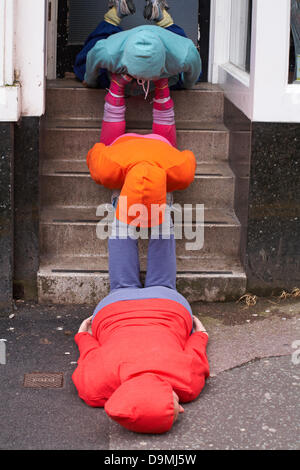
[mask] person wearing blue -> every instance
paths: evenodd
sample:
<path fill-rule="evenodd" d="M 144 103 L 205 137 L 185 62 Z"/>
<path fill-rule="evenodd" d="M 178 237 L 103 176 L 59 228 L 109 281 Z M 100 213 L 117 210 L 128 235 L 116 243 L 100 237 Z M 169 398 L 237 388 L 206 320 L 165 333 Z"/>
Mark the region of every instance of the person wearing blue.
<path fill-rule="evenodd" d="M 183 29 L 174 23 L 172 18 L 168 12 L 168 6 L 166 0 L 146 0 L 146 5 L 144 11 L 144 17 L 150 21 L 155 21 L 156 25 L 146 25 L 137 27 L 125 32 L 120 26 L 122 18 L 135 13 L 135 7 L 132 0 L 109 0 L 109 11 L 104 15 L 104 19 L 88 37 L 83 48 L 77 56 L 74 65 L 74 73 L 79 80 L 89 87 L 107 89 L 110 85 L 110 73 L 129 74 L 134 78 L 149 81 L 155 77 L 168 78 L 171 89 L 191 88 L 201 76 L 201 59 L 198 51 L 192 41 L 188 39 Z M 176 40 L 173 39 L 176 33 Z"/>

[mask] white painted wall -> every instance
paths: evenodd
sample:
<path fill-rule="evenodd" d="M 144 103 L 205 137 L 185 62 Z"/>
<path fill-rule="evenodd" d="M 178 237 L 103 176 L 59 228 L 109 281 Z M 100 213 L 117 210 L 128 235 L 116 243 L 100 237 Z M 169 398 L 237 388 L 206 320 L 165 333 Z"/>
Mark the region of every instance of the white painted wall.
<path fill-rule="evenodd" d="M 46 0 L 0 0 L 0 121 L 17 121 L 22 116 L 41 116 L 45 110 L 46 71 L 45 66 L 46 50 Z"/>

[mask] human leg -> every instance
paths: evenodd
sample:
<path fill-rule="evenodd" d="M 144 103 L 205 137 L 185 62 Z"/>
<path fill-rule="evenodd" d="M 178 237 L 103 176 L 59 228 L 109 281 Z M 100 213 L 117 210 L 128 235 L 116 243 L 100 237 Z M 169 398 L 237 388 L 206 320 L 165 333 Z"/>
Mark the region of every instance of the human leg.
<path fill-rule="evenodd" d="M 165 219 L 163 224 L 151 231 L 151 237 L 149 241 L 147 259 L 147 270 L 145 282 L 145 287 L 164 286 L 176 290 L 176 241 L 175 239 L 173 222 L 171 216 L 171 205 L 167 203 L 165 210 Z M 172 199 L 172 195 L 168 196 Z"/>
<path fill-rule="evenodd" d="M 166 138 L 170 142 L 175 148 L 177 144 L 176 133 L 175 117 L 174 108 L 174 103 L 171 97 L 167 78 L 163 78 L 154 82 L 155 88 L 154 96 L 153 113 L 153 126 L 152 130 L 154 134 L 158 134 Z"/>
<path fill-rule="evenodd" d="M 122 28 L 119 26 L 123 17 L 136 13 L 134 3 L 132 0 L 111 0 L 107 3 L 109 8 L 107 12 L 104 16 L 104 20 L 100 22 L 96 29 L 90 34 L 86 40 L 82 49 L 76 57 L 74 67 L 74 72 L 78 80 L 82 81 L 83 83 L 86 70 L 86 60 L 88 52 L 93 48 L 96 43 L 100 40 L 106 39 L 112 35 L 121 32 Z M 108 88 L 110 83 L 109 78 L 105 69 L 100 69 L 98 76 L 98 87 L 103 89 Z"/>
<path fill-rule="evenodd" d="M 166 0 L 146 0 L 146 3 L 144 11 L 144 17 L 151 21 L 156 21 L 158 26 L 166 28 L 173 24 L 173 20 L 167 10 L 169 9 L 168 5 Z"/>
<path fill-rule="evenodd" d="M 109 0 L 108 4 L 109 8 L 108 12 L 106 13 L 104 17 L 106 21 L 110 22 L 112 24 L 119 25 L 121 19 L 127 16 L 134 14 L 136 10 L 133 0 Z"/>
<path fill-rule="evenodd" d="M 126 110 L 125 101 L 125 85 L 133 79 L 126 75 L 122 75 L 112 74 L 110 86 L 109 90 L 105 98 L 104 113 L 101 131 L 100 142 L 109 145 L 117 138 L 125 133 L 126 127 L 125 114 Z"/>
<path fill-rule="evenodd" d="M 129 236 L 126 224 L 119 221 L 115 218 L 113 224 L 113 231 L 108 241 L 110 289 L 112 291 L 122 288 L 140 288 L 142 287 L 140 279 L 140 268 L 138 248 L 138 239 Z"/>

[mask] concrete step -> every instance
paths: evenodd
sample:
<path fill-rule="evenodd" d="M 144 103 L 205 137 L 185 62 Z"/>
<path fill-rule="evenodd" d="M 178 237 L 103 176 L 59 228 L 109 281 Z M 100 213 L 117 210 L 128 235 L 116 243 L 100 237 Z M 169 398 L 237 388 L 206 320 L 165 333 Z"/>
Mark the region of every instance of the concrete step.
<path fill-rule="evenodd" d="M 87 151 L 99 140 L 106 91 L 87 89 L 75 80 L 55 80 L 49 82 L 47 88 L 46 115 L 42 121 L 42 153 L 40 182 L 41 190 L 41 205 L 40 242 L 41 257 L 38 275 L 38 293 L 40 303 L 75 304 L 95 305 L 109 290 L 107 241 L 97 237 L 96 229 L 104 225 L 105 221 L 96 215 L 97 207 L 111 202 L 111 191 L 98 185 L 91 179 L 85 162 Z M 246 290 L 246 276 L 239 261 L 240 225 L 233 211 L 235 177 L 228 164 L 229 133 L 223 122 L 224 95 L 220 87 L 209 84 L 198 84 L 191 90 L 171 92 L 175 105 L 178 145 L 181 150 L 190 149 L 195 153 L 198 163 L 194 182 L 187 190 L 174 192 L 175 203 L 186 204 L 184 215 L 191 214 L 184 227 L 204 231 L 204 244 L 201 250 L 186 250 L 186 238 L 177 239 L 177 289 L 191 301 L 223 301 L 239 298 Z M 152 121 L 152 95 L 145 102 L 143 95 L 127 98 L 127 132 L 151 133 Z M 147 240 L 139 240 L 142 279 L 147 267 Z M 204 225 L 196 221 L 195 204 L 205 204 Z M 177 236 L 185 231 L 180 221 L 175 224 Z"/>
<path fill-rule="evenodd" d="M 89 208 L 85 210 L 73 208 L 49 208 L 43 211 L 40 227 L 40 252 L 49 256 L 73 256 L 79 253 L 83 256 L 91 256 L 95 254 L 103 257 L 107 256 L 107 217 L 96 217 L 96 208 Z M 226 214 L 221 210 L 206 210 L 204 216 L 204 224 L 198 221 L 193 223 L 183 219 L 184 223 L 175 218 L 175 231 L 177 243 L 177 256 L 189 258 L 193 256 L 199 257 L 206 256 L 228 256 L 237 257 L 239 252 L 240 230 L 240 225 L 233 213 Z M 146 256 L 148 239 L 141 239 L 139 244 L 141 258 Z M 193 251 L 186 243 L 192 243 Z M 189 239 L 194 233 L 194 240 Z M 144 236 L 149 237 L 148 230 Z"/>
<path fill-rule="evenodd" d="M 42 141 L 42 153 L 44 159 L 69 160 L 85 160 L 88 151 L 93 147 L 96 142 L 99 142 L 101 123 L 99 121 L 99 126 L 91 127 L 92 123 L 82 122 L 80 127 L 69 128 L 70 121 L 46 121 Z M 189 149 L 193 151 L 196 157 L 198 162 L 211 162 L 217 160 L 228 160 L 229 132 L 223 124 L 203 124 L 203 129 L 177 130 L 177 142 L 179 150 Z M 151 133 L 151 122 L 147 129 L 128 128 L 126 132 L 131 132 L 143 134 Z"/>
<path fill-rule="evenodd" d="M 74 80 L 54 80 L 48 82 L 47 88 L 46 105 L 46 114 L 48 118 L 62 119 L 66 118 L 74 120 L 83 119 L 102 119 L 103 115 L 104 102 L 104 98 L 107 92 L 105 90 L 89 89 L 83 87 L 81 83 Z M 224 97 L 223 92 L 218 86 L 206 83 L 197 84 L 192 90 L 186 90 L 174 91 L 171 93 L 175 104 L 176 122 L 180 130 L 180 123 L 201 122 L 222 122 L 223 118 L 224 104 Z M 153 97 L 151 94 L 146 102 L 143 96 L 132 96 L 127 99 L 127 110 L 126 117 L 127 123 L 136 122 L 140 124 L 152 121 L 152 101 Z"/>
<path fill-rule="evenodd" d="M 67 171 L 65 162 L 61 161 L 43 161 L 42 174 L 40 177 L 41 185 L 41 202 L 42 206 L 93 206 L 105 203 L 110 202 L 111 198 L 111 191 L 95 183 L 91 178 L 89 174 L 88 169 L 82 170 L 71 161 L 69 169 Z M 204 204 L 207 208 L 218 207 L 233 207 L 234 187 L 234 176 L 228 164 L 224 163 L 208 164 L 204 163 L 197 166 L 197 174 L 192 184 L 186 190 L 174 192 L 174 199 L 176 203 L 185 204 Z"/>
<path fill-rule="evenodd" d="M 109 291 L 109 276 L 107 270 L 107 258 L 79 256 L 75 257 L 61 257 L 48 259 L 42 259 L 38 275 L 38 290 L 40 303 L 68 304 L 81 304 L 96 305 Z M 246 291 L 246 276 L 238 260 L 230 258 L 208 258 L 194 259 L 189 264 L 189 270 L 186 270 L 186 260 L 179 257 L 177 261 L 177 290 L 187 298 L 189 302 L 204 301 L 225 301 L 239 298 Z M 142 270 L 146 268 L 141 261 Z"/>

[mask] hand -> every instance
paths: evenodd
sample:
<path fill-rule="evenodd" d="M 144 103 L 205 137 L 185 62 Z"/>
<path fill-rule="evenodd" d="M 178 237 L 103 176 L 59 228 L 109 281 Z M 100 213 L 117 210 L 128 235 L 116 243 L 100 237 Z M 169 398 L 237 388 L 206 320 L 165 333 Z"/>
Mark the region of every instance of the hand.
<path fill-rule="evenodd" d="M 91 326 L 92 324 L 92 320 L 93 316 L 91 316 L 83 321 L 79 328 L 78 333 L 85 332 L 87 332 L 92 335 L 92 330 Z"/>
<path fill-rule="evenodd" d="M 207 334 L 208 336 L 208 334 L 205 328 L 199 319 L 195 316 L 193 316 L 193 323 L 194 331 L 197 332 L 203 332 Z"/>
<path fill-rule="evenodd" d="M 87 82 L 85 81 L 82 82 L 83 86 L 87 88 L 88 86 Z"/>

